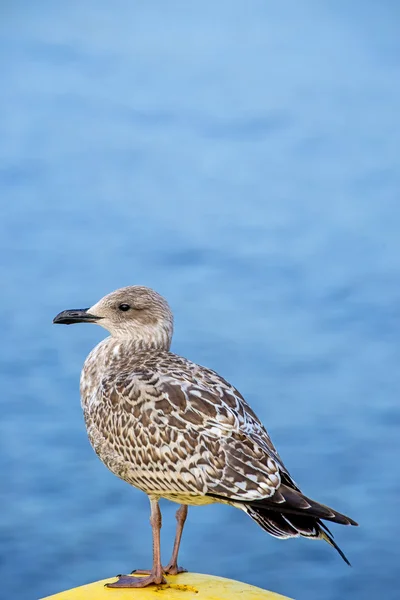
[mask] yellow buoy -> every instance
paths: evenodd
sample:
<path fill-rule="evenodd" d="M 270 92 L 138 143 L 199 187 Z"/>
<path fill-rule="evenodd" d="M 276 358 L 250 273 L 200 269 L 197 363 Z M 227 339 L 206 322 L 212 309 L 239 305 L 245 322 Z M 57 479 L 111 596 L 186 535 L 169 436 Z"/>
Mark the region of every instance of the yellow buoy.
<path fill-rule="evenodd" d="M 105 587 L 106 583 L 115 582 L 116 578 L 106 579 L 82 586 L 47 597 L 41 600 L 156 600 L 280 600 L 290 600 L 280 595 L 251 585 L 229 579 L 197 573 L 183 573 L 177 576 L 166 576 L 167 584 L 139 589 L 113 589 Z"/>

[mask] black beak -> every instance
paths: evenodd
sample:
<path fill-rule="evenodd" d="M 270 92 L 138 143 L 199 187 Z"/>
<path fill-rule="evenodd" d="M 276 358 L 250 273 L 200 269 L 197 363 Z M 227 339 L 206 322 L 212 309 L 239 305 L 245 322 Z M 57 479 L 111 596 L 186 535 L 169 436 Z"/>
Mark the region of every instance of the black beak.
<path fill-rule="evenodd" d="M 102 318 L 89 313 L 88 312 L 89 309 L 71 309 L 60 312 L 53 320 L 53 324 L 68 324 L 66 325 L 77 323 L 95 323 Z"/>

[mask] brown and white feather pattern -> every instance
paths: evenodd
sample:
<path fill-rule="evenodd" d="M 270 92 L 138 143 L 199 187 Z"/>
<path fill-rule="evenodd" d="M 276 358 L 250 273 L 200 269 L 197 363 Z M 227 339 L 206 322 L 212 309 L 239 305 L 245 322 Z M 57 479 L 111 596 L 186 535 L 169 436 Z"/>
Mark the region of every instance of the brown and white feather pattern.
<path fill-rule="evenodd" d="M 81 377 L 81 399 L 89 438 L 97 454 L 109 469 L 119 477 L 148 494 L 153 501 L 162 497 L 184 504 L 228 503 L 243 510 L 271 535 L 282 538 L 301 536 L 326 539 L 347 560 L 320 519 L 356 525 L 352 519 L 304 496 L 287 471 L 263 425 L 238 391 L 215 372 L 169 352 L 173 329 L 173 315 L 165 299 L 153 290 L 142 286 L 129 286 L 108 294 L 88 309 L 62 311 L 54 319 L 55 323 L 95 322 L 110 332 L 111 336 L 96 346 L 86 359 Z"/>
<path fill-rule="evenodd" d="M 263 425 L 238 391 L 215 372 L 162 349 L 141 350 L 133 341 L 109 337 L 99 344 L 88 356 L 81 375 L 81 396 L 88 436 L 97 454 L 113 473 L 152 497 L 161 497 L 184 504 L 197 505 L 219 502 L 230 504 L 242 509 L 274 537 L 284 538 L 301 536 L 325 539 L 347 560 L 320 518 L 344 524 L 357 524 L 349 518 L 304 496 L 290 476 Z"/>
<path fill-rule="evenodd" d="M 92 351 L 85 363 L 81 380 L 82 404 L 90 441 L 100 458 L 118 476 L 149 494 L 189 504 L 209 503 L 216 500 L 229 502 L 259 500 L 267 498 L 275 494 L 281 483 L 281 472 L 289 477 L 265 429 L 238 391 L 216 373 L 169 352 L 156 350 L 139 353 L 126 341 L 107 338 Z"/>

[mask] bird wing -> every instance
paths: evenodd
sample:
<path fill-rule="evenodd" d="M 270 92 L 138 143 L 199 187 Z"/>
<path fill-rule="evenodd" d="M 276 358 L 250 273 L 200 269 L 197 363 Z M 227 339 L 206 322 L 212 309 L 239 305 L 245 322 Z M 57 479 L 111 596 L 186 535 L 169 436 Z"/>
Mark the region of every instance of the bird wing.
<path fill-rule="evenodd" d="M 176 414 L 177 418 L 182 420 L 182 426 L 187 430 L 195 426 L 200 435 L 201 445 L 197 465 L 202 464 L 204 469 L 206 493 L 220 498 L 235 499 L 246 501 L 274 496 L 278 497 L 277 491 L 283 480 L 298 490 L 282 461 L 265 428 L 238 390 L 212 370 L 202 368 L 196 374 L 195 379 L 185 384 L 173 380 L 163 381 L 161 386 L 171 405 L 182 406 L 185 400 L 185 410 Z M 283 498 L 278 499 L 283 502 Z"/>
<path fill-rule="evenodd" d="M 160 382 L 160 387 L 171 405 L 185 409 L 180 417 L 189 423 L 193 421 L 202 433 L 202 451 L 197 461 L 197 466 L 201 460 L 207 473 L 205 494 L 221 501 L 229 501 L 237 505 L 245 505 L 248 513 L 250 505 L 253 513 L 273 516 L 276 523 L 276 513 L 292 516 L 292 522 L 307 517 L 332 521 L 346 525 L 358 525 L 355 521 L 333 509 L 304 496 L 284 465 L 265 428 L 238 390 L 231 385 L 214 371 L 190 363 L 194 372 L 192 377 L 184 378 L 184 382 L 169 378 Z"/>
<path fill-rule="evenodd" d="M 180 494 L 185 493 L 214 496 L 225 501 L 250 501 L 273 497 L 278 502 L 285 502 L 278 491 L 283 480 L 294 489 L 298 489 L 290 477 L 263 425 L 238 391 L 215 372 L 170 354 L 165 364 L 159 361 L 156 369 L 151 365 L 143 365 L 128 373 L 121 373 L 112 382 L 108 381 L 103 384 L 105 397 L 114 399 L 113 408 L 116 421 L 124 425 L 126 432 L 125 441 L 130 443 L 133 452 L 126 449 L 127 456 L 132 456 L 132 462 L 140 462 L 143 475 L 154 493 Z M 139 487 L 137 481 L 131 481 Z"/>

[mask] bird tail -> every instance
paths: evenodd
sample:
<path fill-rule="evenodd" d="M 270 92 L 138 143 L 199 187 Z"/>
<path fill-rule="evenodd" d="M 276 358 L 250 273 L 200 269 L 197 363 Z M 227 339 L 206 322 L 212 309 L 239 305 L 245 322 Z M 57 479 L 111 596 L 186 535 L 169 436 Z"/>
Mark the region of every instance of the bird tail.
<path fill-rule="evenodd" d="M 354 520 L 338 512 L 303 495 L 299 489 L 291 482 L 290 486 L 285 483 L 280 485 L 272 496 L 253 501 L 235 499 L 229 503 L 243 510 L 265 530 L 273 536 L 278 538 L 305 537 L 312 539 L 322 539 L 335 548 L 345 562 L 350 565 L 349 561 L 334 541 L 332 534 L 322 520 L 332 521 L 344 525 L 358 525 Z M 207 494 L 221 501 L 224 497 L 209 493 Z"/>
<path fill-rule="evenodd" d="M 243 504 L 237 507 L 243 509 L 260 526 L 271 535 L 278 538 L 285 539 L 293 537 L 305 537 L 311 539 L 322 539 L 334 547 L 344 561 L 350 566 L 350 562 L 343 552 L 335 542 L 331 533 L 327 527 L 317 518 L 311 516 L 288 513 L 284 514 L 264 507 L 259 505 L 249 504 Z"/>

